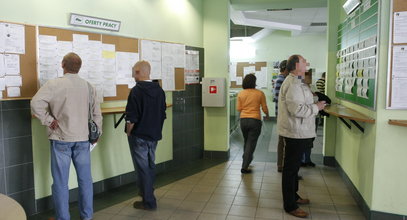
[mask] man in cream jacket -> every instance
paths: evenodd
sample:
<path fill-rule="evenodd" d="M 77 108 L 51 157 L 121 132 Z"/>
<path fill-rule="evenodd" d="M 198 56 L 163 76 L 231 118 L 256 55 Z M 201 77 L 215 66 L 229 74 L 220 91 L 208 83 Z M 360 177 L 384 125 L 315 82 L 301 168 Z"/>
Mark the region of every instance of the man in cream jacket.
<path fill-rule="evenodd" d="M 288 60 L 287 65 L 287 69 L 290 73 L 286 78 L 281 87 L 278 102 L 278 129 L 279 135 L 283 137 L 285 142 L 285 154 L 282 178 L 282 186 L 284 206 L 285 211 L 293 216 L 305 218 L 309 214 L 300 208 L 297 204 L 309 204 L 310 200 L 301 198 L 297 193 L 298 189 L 298 173 L 300 166 L 302 156 L 305 150 L 310 144 L 316 135 L 315 130 L 315 117 L 321 109 L 325 107 L 325 102 L 320 102 L 314 103 L 313 95 L 309 87 L 303 81 L 307 66 L 306 60 L 301 55 L 292 55 Z"/>
<path fill-rule="evenodd" d="M 78 181 L 79 190 L 78 205 L 79 203 L 80 216 L 82 220 L 89 220 L 93 218 L 93 186 L 91 173 L 90 150 L 88 123 L 89 103 L 93 98 L 93 105 L 90 110 L 94 120 L 98 127 L 101 133 L 102 119 L 100 107 L 96 97 L 95 89 L 78 75 L 82 62 L 80 57 L 74 53 L 69 53 L 62 59 L 62 67 L 64 70 L 64 76 L 56 79 L 50 80 L 43 86 L 39 90 L 32 100 L 31 105 L 32 112 L 48 129 L 48 137 L 51 143 L 51 171 L 53 179 L 52 190 L 52 194 L 57 220 L 70 220 L 69 207 L 69 191 L 68 184 L 70 164 L 72 160 L 76 170 Z"/>

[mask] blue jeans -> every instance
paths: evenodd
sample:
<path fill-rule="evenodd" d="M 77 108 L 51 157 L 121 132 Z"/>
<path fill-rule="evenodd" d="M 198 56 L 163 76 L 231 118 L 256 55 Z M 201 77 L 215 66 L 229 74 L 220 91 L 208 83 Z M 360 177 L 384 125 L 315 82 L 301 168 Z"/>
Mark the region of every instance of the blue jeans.
<path fill-rule="evenodd" d="M 70 164 L 72 159 L 77 174 L 77 178 L 79 189 L 79 197 L 78 201 L 81 219 L 88 220 L 93 218 L 93 185 L 91 173 L 90 153 L 88 141 L 76 142 L 66 142 L 54 140 L 51 140 L 51 171 L 53 179 L 52 189 L 52 193 L 57 220 L 70 220 L 69 205 L 69 191 L 68 184 Z"/>
<path fill-rule="evenodd" d="M 157 207 L 156 199 L 154 195 L 154 189 L 153 187 L 155 179 L 155 152 L 157 144 L 157 141 L 148 141 L 131 135 L 128 138 L 129 145 L 132 158 L 135 169 L 137 172 L 137 178 L 139 190 L 139 194 L 141 195 L 143 200 L 143 204 L 145 208 L 154 209 Z"/>

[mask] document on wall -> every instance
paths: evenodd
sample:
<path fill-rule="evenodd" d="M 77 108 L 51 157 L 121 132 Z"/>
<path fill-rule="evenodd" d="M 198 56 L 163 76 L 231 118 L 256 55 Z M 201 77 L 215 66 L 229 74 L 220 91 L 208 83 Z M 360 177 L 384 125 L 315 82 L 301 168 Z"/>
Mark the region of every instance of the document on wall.
<path fill-rule="evenodd" d="M 399 45 L 401 46 L 394 46 L 393 49 L 393 54 L 392 73 L 393 77 L 407 77 L 407 46 L 403 45 Z"/>
<path fill-rule="evenodd" d="M 391 103 L 392 101 L 392 106 L 397 107 L 407 107 L 407 78 L 400 78 L 396 80 L 393 80 L 392 83 L 392 94 L 391 96 L 392 98 Z"/>
<path fill-rule="evenodd" d="M 116 85 L 115 81 L 104 81 L 103 86 L 103 96 L 106 97 L 116 97 L 117 93 L 116 95 Z"/>
<path fill-rule="evenodd" d="M 11 87 L 13 86 L 17 87 L 22 86 L 22 77 L 20 76 L 5 76 L 5 83 L 7 87 Z"/>
<path fill-rule="evenodd" d="M 15 24 L 5 23 L 5 51 L 6 53 L 10 53 L 25 54 L 25 29 L 24 25 Z"/>
<path fill-rule="evenodd" d="M 162 60 L 161 47 L 161 42 L 152 41 L 148 40 L 142 40 L 141 43 L 141 60 L 145 60 L 149 62 L 151 66 L 151 73 L 150 78 L 153 79 L 160 79 L 162 78 L 161 73 L 162 68 L 161 67 Z"/>
<path fill-rule="evenodd" d="M 4 91 L 6 87 L 5 78 L 3 77 L 4 78 L 0 78 L 0 91 L 3 91 Z M 0 93 L 1 95 L 1 92 Z"/>
<path fill-rule="evenodd" d="M 7 96 L 10 97 L 20 97 L 21 95 L 20 87 L 7 87 Z"/>
<path fill-rule="evenodd" d="M 20 58 L 18 54 L 5 54 L 4 57 L 4 62 L 6 75 L 19 75 L 20 73 Z"/>
<path fill-rule="evenodd" d="M 242 85 L 243 79 L 243 77 L 236 77 L 236 85 Z"/>
<path fill-rule="evenodd" d="M 5 30 L 5 25 L 4 23 L 0 23 L 0 53 L 3 53 L 5 50 L 5 39 L 6 35 Z"/>
<path fill-rule="evenodd" d="M 4 55 L 2 54 L 0 54 L 0 77 L 4 77 L 6 73 L 6 71 L 4 59 Z"/>
<path fill-rule="evenodd" d="M 139 61 L 139 54 L 137 53 L 123 52 L 116 52 L 116 75 L 117 73 L 116 82 L 118 84 L 125 84 L 129 85 L 129 81 L 133 78 L 132 73 L 132 69 L 135 63 Z"/>
<path fill-rule="evenodd" d="M 404 12 L 394 12 L 393 21 L 393 43 L 407 43 L 407 11 L 402 11 Z"/>
<path fill-rule="evenodd" d="M 255 71 L 255 66 L 247 66 L 249 67 L 244 67 L 243 72 L 244 72 L 244 76 L 248 75 L 249 74 L 254 74 L 256 70 Z"/>
<path fill-rule="evenodd" d="M 73 51 L 73 43 L 69 41 L 57 41 L 57 55 L 55 61 L 58 66 L 57 73 L 58 71 L 58 77 L 62 77 L 63 75 L 63 69 L 61 65 L 63 58 L 65 55 Z"/>
<path fill-rule="evenodd" d="M 237 74 L 236 76 L 237 68 L 237 63 L 235 62 L 231 62 L 229 66 L 229 73 L 230 81 L 236 81 L 236 80 Z"/>

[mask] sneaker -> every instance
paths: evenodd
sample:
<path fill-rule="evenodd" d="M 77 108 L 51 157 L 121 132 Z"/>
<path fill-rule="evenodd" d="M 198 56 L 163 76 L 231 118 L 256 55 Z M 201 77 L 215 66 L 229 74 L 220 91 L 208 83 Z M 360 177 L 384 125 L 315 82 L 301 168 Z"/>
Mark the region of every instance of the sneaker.
<path fill-rule="evenodd" d="M 309 217 L 308 216 L 309 214 L 303 210 L 299 208 L 297 208 L 297 209 L 290 212 L 287 212 L 290 214 L 296 217 L 303 218 Z"/>
<path fill-rule="evenodd" d="M 252 173 L 252 170 L 248 169 L 246 169 L 242 168 L 241 171 L 242 174 L 247 174 Z"/>
<path fill-rule="evenodd" d="M 133 203 L 133 207 L 136 209 L 140 209 L 144 210 L 153 211 L 157 209 L 155 208 L 151 208 L 145 207 L 142 201 L 136 201 Z"/>

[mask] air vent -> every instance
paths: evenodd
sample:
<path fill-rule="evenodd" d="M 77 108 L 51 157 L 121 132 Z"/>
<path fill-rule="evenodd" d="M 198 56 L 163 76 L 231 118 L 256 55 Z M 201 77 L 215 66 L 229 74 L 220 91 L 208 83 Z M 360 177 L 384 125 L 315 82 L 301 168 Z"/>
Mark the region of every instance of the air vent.
<path fill-rule="evenodd" d="M 267 9 L 267 11 L 290 11 L 293 9 L 291 8 L 287 8 L 283 9 Z"/>
<path fill-rule="evenodd" d="M 313 22 L 315 23 L 311 23 L 310 26 L 327 26 L 327 23 L 325 22 Z"/>

